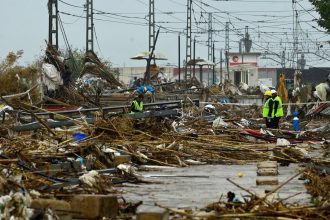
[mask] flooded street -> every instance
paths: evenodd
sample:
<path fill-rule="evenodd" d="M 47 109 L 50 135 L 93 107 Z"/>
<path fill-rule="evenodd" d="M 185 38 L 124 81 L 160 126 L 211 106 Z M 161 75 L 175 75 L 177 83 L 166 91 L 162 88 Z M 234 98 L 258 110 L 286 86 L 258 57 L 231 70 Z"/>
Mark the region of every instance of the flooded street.
<path fill-rule="evenodd" d="M 241 186 L 254 192 L 261 193 L 266 190 L 272 189 L 277 186 L 256 186 L 257 170 L 257 164 L 250 164 L 248 165 L 213 165 L 193 166 L 185 168 L 171 168 L 155 171 L 141 172 L 145 180 L 156 182 L 151 184 L 143 184 L 137 185 L 129 184 L 124 187 L 125 194 L 124 195 L 127 201 L 135 202 L 140 201 L 147 205 L 152 205 L 156 203 L 170 207 L 186 208 L 195 207 L 200 208 L 204 207 L 208 204 L 218 201 L 221 195 L 225 197 L 228 191 L 232 191 L 240 198 L 248 194 L 226 180 L 226 178 L 229 178 Z M 286 202 L 304 204 L 310 202 L 310 197 L 306 192 L 303 180 L 298 180 L 297 176 L 279 191 L 279 197 L 283 199 L 298 193 L 300 194 L 287 200 Z M 297 173 L 297 165 L 293 164 L 287 167 L 279 167 L 279 172 L 278 179 L 280 184 Z M 239 172 L 243 173 L 243 177 L 238 177 Z"/>

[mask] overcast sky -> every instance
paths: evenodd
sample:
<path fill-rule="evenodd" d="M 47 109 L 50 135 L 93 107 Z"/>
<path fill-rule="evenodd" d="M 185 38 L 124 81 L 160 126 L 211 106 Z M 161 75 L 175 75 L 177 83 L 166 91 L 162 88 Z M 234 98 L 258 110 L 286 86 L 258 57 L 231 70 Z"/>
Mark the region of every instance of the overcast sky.
<path fill-rule="evenodd" d="M 238 42 L 245 30 L 245 26 L 249 26 L 249 33 L 253 41 L 252 52 L 267 52 L 279 54 L 284 50 L 287 54 L 287 65 L 289 65 L 293 39 L 292 33 L 293 21 L 293 15 L 292 0 L 280 0 L 276 1 L 266 0 L 193 0 L 193 37 L 197 38 L 196 56 L 207 58 L 207 46 L 208 13 L 212 13 L 215 45 L 216 51 L 216 60 L 220 57 L 220 48 L 225 49 L 225 22 L 230 22 L 230 47 L 232 52 L 238 51 Z M 148 10 L 149 0 L 94 0 L 95 13 L 106 12 L 107 14 L 95 14 L 94 19 L 96 34 L 94 49 L 99 56 L 112 62 L 115 67 L 126 66 L 145 66 L 145 62 L 128 59 L 139 52 L 148 50 Z M 48 38 L 48 19 L 47 0 L 0 0 L 1 4 L 0 11 L 0 58 L 4 58 L 8 52 L 23 49 L 24 53 L 21 64 L 28 64 L 44 54 L 45 42 Z M 186 0 L 155 0 L 155 13 L 156 24 L 163 27 L 159 35 L 156 50 L 163 53 L 168 57 L 168 61 L 159 62 L 160 66 L 168 63 L 177 65 L 178 55 L 178 36 L 181 32 L 181 59 L 185 59 L 185 49 L 186 41 L 184 36 L 186 25 Z M 309 52 L 306 56 L 308 66 L 321 66 L 328 65 L 329 37 L 313 20 L 318 17 L 308 0 L 299 0 L 296 5 L 299 21 L 298 27 L 299 31 L 299 50 Z M 85 0 L 59 0 L 60 17 L 63 23 L 66 35 L 72 48 L 85 49 L 85 31 L 86 25 L 84 8 Z M 270 55 L 268 59 L 261 60 L 263 66 L 280 66 L 272 60 L 280 61 L 276 55 Z M 65 48 L 65 44 L 60 31 L 59 44 L 60 48 Z"/>

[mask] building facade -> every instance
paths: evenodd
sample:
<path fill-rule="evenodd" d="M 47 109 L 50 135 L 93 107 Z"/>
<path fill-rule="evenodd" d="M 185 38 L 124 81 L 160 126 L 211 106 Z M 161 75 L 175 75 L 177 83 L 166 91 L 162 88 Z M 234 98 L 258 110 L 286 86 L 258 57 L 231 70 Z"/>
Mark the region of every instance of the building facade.
<path fill-rule="evenodd" d="M 243 82 L 250 86 L 258 86 L 261 84 L 271 87 L 276 87 L 278 82 L 279 74 L 284 72 L 287 85 L 293 84 L 293 79 L 294 69 L 290 69 L 258 67 L 258 53 L 244 54 L 244 56 L 237 56 L 237 53 L 231 53 L 230 60 L 229 73 L 228 75 L 225 65 L 221 71 L 219 67 L 215 67 L 215 78 L 216 84 L 220 83 L 221 78 L 223 83 L 228 77 L 230 81 L 237 85 L 241 82 Z M 139 78 L 143 78 L 147 67 L 120 67 L 122 68 L 115 68 L 119 75 L 118 77 L 120 81 L 129 86 L 135 80 Z M 330 68 L 315 68 L 304 69 L 302 72 L 302 83 L 307 84 L 317 84 L 326 80 L 327 77 L 330 72 Z M 179 75 L 179 69 L 176 67 L 160 67 L 160 71 L 166 79 L 167 82 L 172 82 L 185 79 L 185 68 L 180 68 L 180 78 Z M 198 80 L 202 79 L 202 82 L 206 85 L 212 85 L 213 74 L 212 70 L 206 67 L 200 68 L 196 66 L 195 71 L 195 76 Z M 222 77 L 220 74 L 222 71 Z"/>
<path fill-rule="evenodd" d="M 235 85 L 239 85 L 241 82 L 245 83 L 250 86 L 258 86 L 258 64 L 260 53 L 240 53 L 232 52 L 228 54 L 229 56 L 229 80 L 235 84 Z"/>

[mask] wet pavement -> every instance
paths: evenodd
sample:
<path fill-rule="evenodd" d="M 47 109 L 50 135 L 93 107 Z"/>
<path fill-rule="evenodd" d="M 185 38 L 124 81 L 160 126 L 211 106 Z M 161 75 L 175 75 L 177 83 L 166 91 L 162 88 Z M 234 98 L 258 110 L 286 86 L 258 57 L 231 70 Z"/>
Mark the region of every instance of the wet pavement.
<path fill-rule="evenodd" d="M 183 208 L 200 208 L 204 207 L 208 204 L 218 201 L 222 194 L 224 198 L 228 191 L 232 191 L 240 198 L 248 194 L 225 179 L 229 178 L 241 186 L 254 192 L 261 193 L 265 191 L 265 189 L 270 190 L 277 186 L 256 186 L 257 170 L 257 164 L 250 164 L 248 165 L 212 165 L 192 166 L 184 168 L 171 168 L 154 171 L 139 172 L 146 180 L 155 182 L 150 184 L 127 184 L 123 189 L 126 193 L 123 195 L 126 200 L 132 202 L 143 201 L 144 204 L 151 205 L 156 203 L 170 207 Z M 284 201 L 291 203 L 308 204 L 310 200 L 310 196 L 308 195 L 304 186 L 304 181 L 300 180 L 296 177 L 277 192 L 280 199 L 286 198 L 298 193 L 300 194 Z M 295 163 L 285 167 L 279 167 L 279 174 L 278 176 L 279 184 L 298 173 L 298 167 Z M 239 172 L 243 173 L 243 177 L 238 176 Z"/>

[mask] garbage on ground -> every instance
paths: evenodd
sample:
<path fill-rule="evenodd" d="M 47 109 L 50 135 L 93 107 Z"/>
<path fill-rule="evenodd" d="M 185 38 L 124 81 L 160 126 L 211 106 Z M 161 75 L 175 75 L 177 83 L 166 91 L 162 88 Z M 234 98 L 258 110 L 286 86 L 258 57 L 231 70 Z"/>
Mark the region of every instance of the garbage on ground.
<path fill-rule="evenodd" d="M 145 103 L 145 112 L 149 117 L 132 118 L 128 113 L 130 96 L 122 93 L 127 91 L 108 69 L 104 67 L 95 54 L 87 53 L 81 79 L 86 79 L 89 85 L 96 85 L 96 90 L 90 93 L 78 88 L 68 87 L 64 90 L 68 101 L 48 98 L 67 107 L 72 107 L 71 103 L 79 104 L 78 109 L 50 112 L 43 106 L 37 105 L 28 98 L 18 98 L 6 97 L 2 109 L 5 113 L 0 128 L 0 169 L 1 215 L 7 217 L 14 216 L 26 219 L 33 215 L 60 215 L 59 209 L 49 206 L 38 209 L 29 207 L 35 199 L 47 199 L 41 204 L 61 204 L 61 210 L 73 213 L 76 199 L 84 197 L 80 204 L 103 202 L 117 208 L 111 211 L 114 215 L 128 214 L 132 217 L 141 203 L 131 203 L 125 200 L 119 188 L 124 184 L 142 184 L 147 182 L 141 174 L 142 170 L 163 170 L 219 164 L 232 165 L 244 165 L 267 160 L 277 161 L 282 166 L 287 166 L 291 163 L 305 166 L 304 177 L 309 180 L 308 187 L 315 200 L 311 208 L 298 207 L 293 208 L 281 201 L 269 202 L 266 198 L 271 194 L 261 197 L 248 191 L 249 197 L 243 197 L 234 192 L 230 192 L 227 199 L 221 197 L 218 202 L 212 203 L 203 210 L 192 212 L 163 207 L 174 215 L 189 218 L 206 216 L 213 218 L 232 218 L 266 216 L 310 218 L 328 216 L 329 212 L 326 205 L 329 201 L 327 184 L 329 183 L 329 121 L 326 115 L 327 105 L 312 112 L 305 117 L 299 113 L 299 126 L 296 118 L 282 117 L 279 129 L 266 128 L 261 114 L 262 100 L 258 90 L 241 83 L 240 88 L 228 81 L 224 84 L 205 88 L 196 78 L 178 83 L 171 83 L 164 85 L 154 85 L 156 97 L 165 96 L 162 101 L 154 103 Z M 57 78 L 64 67 L 60 58 L 54 53 L 53 58 L 60 63 L 60 69 L 45 65 L 49 80 L 43 83 L 48 86 L 48 90 L 61 89 L 61 79 Z M 241 95 L 254 92 L 256 100 L 248 104 L 237 102 Z M 95 93 L 100 92 L 101 81 L 106 85 L 109 97 L 99 94 L 99 100 L 95 101 Z M 240 171 L 232 174 L 242 181 L 249 177 L 248 173 Z M 181 94 L 190 94 L 203 102 L 200 108 L 192 98 L 179 96 Z M 115 98 L 122 104 L 104 107 L 102 103 L 112 103 Z M 172 114 L 167 114 L 167 110 L 175 110 Z M 111 102 L 105 99 L 112 97 Z M 266 89 L 263 85 L 260 90 Z"/>
<path fill-rule="evenodd" d="M 283 138 L 278 138 L 277 141 L 276 145 L 279 146 L 289 146 L 290 144 L 291 143 L 287 140 Z"/>

